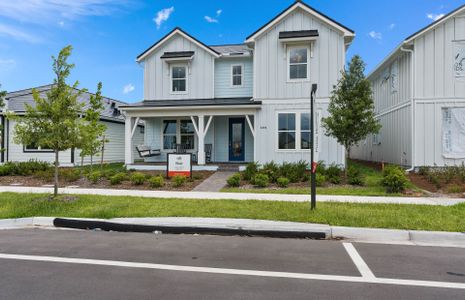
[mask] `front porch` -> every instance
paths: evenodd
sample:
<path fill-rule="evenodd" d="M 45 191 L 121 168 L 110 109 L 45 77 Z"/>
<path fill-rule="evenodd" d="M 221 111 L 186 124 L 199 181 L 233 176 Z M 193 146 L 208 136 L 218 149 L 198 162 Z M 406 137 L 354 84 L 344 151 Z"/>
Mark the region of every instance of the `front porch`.
<path fill-rule="evenodd" d="M 235 98 L 235 102 L 225 104 L 213 99 L 207 102 L 195 105 L 191 101 L 181 100 L 170 100 L 169 104 L 163 101 L 145 101 L 140 104 L 122 108 L 126 113 L 125 148 L 125 162 L 128 167 L 143 170 L 149 170 L 164 169 L 168 153 L 182 152 L 191 153 L 195 163 L 193 170 L 217 170 L 223 163 L 232 163 L 238 166 L 254 161 L 256 157 L 255 140 L 256 132 L 255 128 L 256 110 L 260 108 L 260 103 L 249 100 L 241 102 Z M 144 141 L 134 141 L 134 133 L 141 120 L 145 123 Z M 150 155 L 145 155 L 139 151 L 135 151 L 137 147 L 142 145 L 151 150 Z"/>
<path fill-rule="evenodd" d="M 213 162 L 207 163 L 203 165 L 200 165 L 193 161 L 192 167 L 193 171 L 234 171 L 236 172 L 245 170 L 246 163 L 221 163 Z M 132 164 L 127 166 L 128 169 L 132 169 L 140 171 L 166 171 L 166 162 L 152 162 L 136 161 Z"/>

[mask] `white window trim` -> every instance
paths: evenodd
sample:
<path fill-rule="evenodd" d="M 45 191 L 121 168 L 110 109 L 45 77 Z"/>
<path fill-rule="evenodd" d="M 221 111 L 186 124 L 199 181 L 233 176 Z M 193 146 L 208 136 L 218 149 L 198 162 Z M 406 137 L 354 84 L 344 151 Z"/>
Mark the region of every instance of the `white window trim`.
<path fill-rule="evenodd" d="M 244 64 L 232 64 L 230 70 L 231 79 L 230 82 L 230 86 L 233 88 L 239 88 L 243 87 L 244 83 Z M 241 84 L 239 85 L 234 85 L 234 80 L 233 82 L 234 76 L 233 71 L 234 67 L 236 67 L 239 66 L 241 67 Z"/>
<path fill-rule="evenodd" d="M 176 143 L 180 143 L 181 141 L 181 128 L 180 124 L 182 120 L 191 121 L 192 121 L 190 118 L 186 117 L 175 117 L 171 118 L 167 117 L 168 118 L 163 118 L 161 121 L 160 138 L 161 152 L 168 153 L 174 152 L 177 150 L 175 149 L 168 149 L 164 148 L 164 135 L 163 131 L 164 127 L 164 121 L 168 121 L 171 120 L 176 121 Z M 193 133 L 194 137 L 194 148 L 192 149 L 185 149 L 188 153 L 197 151 L 198 145 L 198 138 L 196 133 L 195 132 Z"/>
<path fill-rule="evenodd" d="M 287 81 L 290 82 L 309 82 L 310 80 L 310 69 L 311 49 L 311 45 L 306 45 L 303 44 L 299 45 L 287 46 L 287 54 L 286 58 L 287 70 Z M 292 49 L 298 49 L 301 48 L 306 48 L 307 50 L 307 63 L 306 61 L 307 67 L 307 78 L 293 79 L 290 78 L 290 62 L 291 56 L 290 58 L 290 53 Z"/>
<path fill-rule="evenodd" d="M 29 148 L 25 145 L 24 144 L 23 151 L 25 153 L 30 152 L 34 153 L 34 152 L 38 153 L 36 152 L 50 153 L 55 151 L 51 149 L 42 148 L 41 146 L 39 146 L 36 148 Z"/>
<path fill-rule="evenodd" d="M 176 95 L 180 95 L 187 94 L 188 92 L 188 85 L 189 81 L 188 77 L 189 73 L 189 67 L 187 63 L 183 63 L 181 64 L 170 64 L 170 94 Z M 185 72 L 186 90 L 184 91 L 173 91 L 173 78 L 172 76 L 174 67 L 185 67 Z"/>
<path fill-rule="evenodd" d="M 309 111 L 299 110 L 295 110 L 291 111 L 277 111 L 276 114 L 275 143 L 276 152 L 310 152 L 311 148 L 309 149 L 302 149 L 301 144 L 301 132 L 302 134 L 301 125 L 301 114 L 304 113 L 310 113 Z M 280 149 L 279 146 L 279 115 L 282 114 L 287 114 L 290 113 L 295 114 L 295 138 L 296 142 L 295 143 L 296 145 L 294 149 Z M 316 129 L 315 132 L 317 132 Z M 309 130 L 304 130 L 307 131 Z"/>

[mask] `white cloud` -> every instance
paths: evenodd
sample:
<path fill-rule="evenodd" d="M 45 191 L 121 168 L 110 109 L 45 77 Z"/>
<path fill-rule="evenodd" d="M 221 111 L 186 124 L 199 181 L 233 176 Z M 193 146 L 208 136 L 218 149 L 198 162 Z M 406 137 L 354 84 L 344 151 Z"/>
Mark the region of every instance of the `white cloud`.
<path fill-rule="evenodd" d="M 59 21 L 58 24 L 60 27 L 64 27 L 65 26 L 65 22 L 63 21 Z"/>
<path fill-rule="evenodd" d="M 134 91 L 135 90 L 135 86 L 132 84 L 130 83 L 126 85 L 123 88 L 123 92 L 124 94 L 128 94 Z"/>
<path fill-rule="evenodd" d="M 174 12 L 174 7 L 168 7 L 170 8 L 165 8 L 159 11 L 158 11 L 156 16 L 153 20 L 156 24 L 158 29 L 159 29 L 163 22 L 167 21 L 172 13 Z"/>
<path fill-rule="evenodd" d="M 207 15 L 205 16 L 204 17 L 205 20 L 210 23 L 218 23 L 219 21 L 218 19 L 222 13 L 222 9 L 218 9 L 216 12 L 216 17 L 211 17 Z"/>
<path fill-rule="evenodd" d="M 25 41 L 31 43 L 37 43 L 41 41 L 41 39 L 18 28 L 14 26 L 4 25 L 6 24 L 0 24 L 0 36 L 3 36 L 10 37 L 17 40 L 21 41 Z"/>
<path fill-rule="evenodd" d="M 381 32 L 371 31 L 368 34 L 370 37 L 376 40 L 381 40 L 382 38 L 382 34 Z"/>
<path fill-rule="evenodd" d="M 433 13 L 429 13 L 426 15 L 428 19 L 430 19 L 434 21 L 436 21 L 442 18 L 442 16 L 443 18 L 445 14 L 443 13 L 437 14 Z"/>
<path fill-rule="evenodd" d="M 76 0 L 70 1 L 48 0 L 23 0 L 19 1 L 0 1 L 0 15 L 20 22 L 37 23 L 41 24 L 46 23 L 56 23 L 60 19 L 67 19 L 69 20 L 87 16 L 100 16 L 112 14 L 122 6 L 125 6 L 133 0 Z"/>
<path fill-rule="evenodd" d="M 218 23 L 218 20 L 214 18 L 207 16 L 204 17 L 207 22 L 212 23 Z"/>
<path fill-rule="evenodd" d="M 391 23 L 389 26 L 389 29 L 392 30 L 395 28 L 396 24 L 395 23 Z"/>

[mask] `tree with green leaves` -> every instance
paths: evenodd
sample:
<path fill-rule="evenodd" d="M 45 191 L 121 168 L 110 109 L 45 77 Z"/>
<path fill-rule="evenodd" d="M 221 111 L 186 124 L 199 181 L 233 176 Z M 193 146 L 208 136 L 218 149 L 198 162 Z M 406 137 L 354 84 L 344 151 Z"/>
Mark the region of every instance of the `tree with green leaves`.
<path fill-rule="evenodd" d="M 322 124 L 326 131 L 326 135 L 334 137 L 340 144 L 344 145 L 347 152 L 347 155 L 350 159 L 350 151 L 352 147 L 362 140 L 369 134 L 377 134 L 381 128 L 379 121 L 375 118 L 373 96 L 370 82 L 364 76 L 365 64 L 360 56 L 356 55 L 351 59 L 347 69 L 342 72 L 342 75 L 337 84 L 332 91 L 328 108 L 329 116 L 322 119 Z"/>
<path fill-rule="evenodd" d="M 81 160 L 81 166 L 83 165 L 84 157 L 89 155 L 91 158 L 91 168 L 93 164 L 93 157 L 99 153 L 104 146 L 105 141 L 104 134 L 106 130 L 106 126 L 100 122 L 100 116 L 103 109 L 103 104 L 101 92 L 102 85 L 100 81 L 98 85 L 96 94 L 91 96 L 90 97 L 89 105 L 85 111 L 84 120 L 80 129 L 81 132 L 77 146 L 81 150 L 80 154 Z"/>
<path fill-rule="evenodd" d="M 55 154 L 54 191 L 55 198 L 58 193 L 58 180 L 59 152 L 78 147 L 81 139 L 83 124 L 87 121 L 79 116 L 83 115 L 84 105 L 78 98 L 87 90 L 79 90 L 77 81 L 71 86 L 65 83 L 75 65 L 68 63 L 68 59 L 72 52 L 72 46 L 67 46 L 60 51 L 58 57 L 52 56 L 53 64 L 53 71 L 55 75 L 54 82 L 50 90 L 46 92 L 45 96 L 41 96 L 37 90 L 33 90 L 34 106 L 25 104 L 25 116 L 19 116 L 11 114 L 8 116 L 16 121 L 14 141 L 19 144 L 28 145 L 33 145 L 53 150 Z"/>

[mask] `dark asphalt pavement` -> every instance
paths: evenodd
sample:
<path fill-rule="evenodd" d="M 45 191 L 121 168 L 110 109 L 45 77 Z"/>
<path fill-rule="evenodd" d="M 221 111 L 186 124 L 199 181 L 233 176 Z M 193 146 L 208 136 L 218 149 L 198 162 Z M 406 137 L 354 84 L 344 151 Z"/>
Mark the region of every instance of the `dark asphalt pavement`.
<path fill-rule="evenodd" d="M 358 282 L 348 282 L 270 277 L 175 270 L 151 269 L 113 265 L 102 265 L 0 258 L 0 299 L 378 299 L 465 299 L 465 289 L 458 289 Z M 235 269 L 360 277 L 360 273 L 342 243 L 338 241 L 326 241 L 240 237 L 176 235 L 163 235 L 90 231 L 52 230 L 31 229 L 27 230 L 0 230 L 0 254 L 13 254 L 116 261 L 183 266 Z M 355 248 L 376 277 L 385 278 L 465 283 L 465 249 L 354 243 Z"/>

